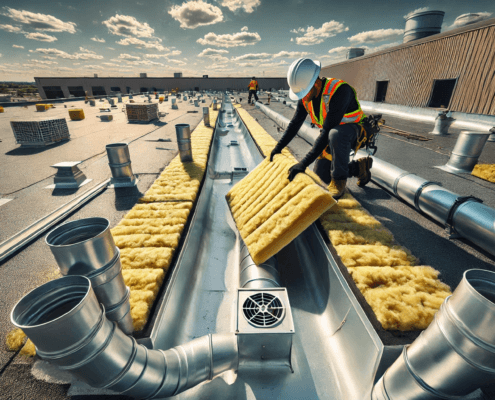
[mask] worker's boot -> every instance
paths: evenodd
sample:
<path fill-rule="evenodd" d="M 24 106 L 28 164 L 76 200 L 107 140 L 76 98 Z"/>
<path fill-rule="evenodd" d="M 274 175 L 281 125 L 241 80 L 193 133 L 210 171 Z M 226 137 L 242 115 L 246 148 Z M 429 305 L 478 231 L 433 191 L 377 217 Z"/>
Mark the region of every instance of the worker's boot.
<path fill-rule="evenodd" d="M 357 179 L 358 177 L 357 185 L 360 187 L 364 187 L 371 179 L 371 174 L 370 170 L 372 166 L 373 160 L 371 157 L 365 157 L 357 160 L 358 166 L 358 172 Z"/>
<path fill-rule="evenodd" d="M 337 200 L 342 197 L 345 191 L 347 179 L 335 180 L 332 177 L 332 182 L 331 180 L 329 187 L 328 185 L 328 189 L 332 197 Z"/>

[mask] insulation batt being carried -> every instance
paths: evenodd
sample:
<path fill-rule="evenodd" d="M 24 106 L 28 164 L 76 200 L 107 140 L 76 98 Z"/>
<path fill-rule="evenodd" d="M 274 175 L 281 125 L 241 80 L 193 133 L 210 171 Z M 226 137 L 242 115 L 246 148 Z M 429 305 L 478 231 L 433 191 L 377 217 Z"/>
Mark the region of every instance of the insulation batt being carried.
<path fill-rule="evenodd" d="M 239 231 L 255 263 L 260 264 L 276 254 L 287 245 L 336 203 L 327 190 L 316 177 L 299 172 L 291 183 L 288 179 L 288 170 L 294 163 L 292 159 L 280 154 L 275 156 L 273 162 L 266 159 L 227 193 L 226 198 Z"/>

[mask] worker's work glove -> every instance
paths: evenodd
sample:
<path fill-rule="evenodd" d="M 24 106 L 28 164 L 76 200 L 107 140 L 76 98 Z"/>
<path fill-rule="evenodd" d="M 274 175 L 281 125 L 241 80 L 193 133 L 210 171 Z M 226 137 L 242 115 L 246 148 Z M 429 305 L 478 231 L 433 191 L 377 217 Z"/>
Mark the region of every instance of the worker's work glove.
<path fill-rule="evenodd" d="M 301 162 L 299 162 L 291 167 L 289 170 L 289 175 L 288 177 L 289 181 L 292 181 L 298 173 L 304 173 L 306 168 Z"/>
<path fill-rule="evenodd" d="M 283 149 L 279 148 L 276 146 L 272 151 L 270 155 L 270 162 L 272 162 L 275 155 L 280 154 L 282 150 Z"/>

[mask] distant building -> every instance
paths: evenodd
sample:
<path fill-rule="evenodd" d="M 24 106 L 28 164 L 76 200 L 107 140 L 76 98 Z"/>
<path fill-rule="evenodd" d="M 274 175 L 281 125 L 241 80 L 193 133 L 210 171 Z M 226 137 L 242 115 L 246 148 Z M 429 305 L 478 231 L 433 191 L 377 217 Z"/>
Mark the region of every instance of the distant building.
<path fill-rule="evenodd" d="M 495 115 L 495 64 L 493 60 L 493 49 L 495 45 L 495 19 L 489 19 L 409 42 L 378 52 L 364 55 L 360 57 L 323 67 L 320 76 L 338 78 L 347 82 L 355 88 L 359 100 L 378 102 L 416 107 L 447 108 L 452 111 L 476 114 Z"/>
<path fill-rule="evenodd" d="M 86 90 L 88 95 L 103 96 L 117 93 L 162 92 L 177 88 L 182 91 L 187 90 L 217 90 L 246 90 L 252 77 L 210 77 L 206 80 L 202 77 L 183 77 L 179 78 L 163 77 L 148 77 L 144 78 L 130 77 L 101 77 L 97 78 L 85 77 L 36 77 L 35 79 L 41 98 L 46 99 L 67 98 L 71 95 L 77 97 L 84 97 Z M 285 77 L 257 78 L 261 88 L 267 88 L 272 87 L 288 89 L 287 79 Z"/>
<path fill-rule="evenodd" d="M 179 73 L 174 73 L 174 78 L 182 78 L 182 72 L 177 72 Z"/>

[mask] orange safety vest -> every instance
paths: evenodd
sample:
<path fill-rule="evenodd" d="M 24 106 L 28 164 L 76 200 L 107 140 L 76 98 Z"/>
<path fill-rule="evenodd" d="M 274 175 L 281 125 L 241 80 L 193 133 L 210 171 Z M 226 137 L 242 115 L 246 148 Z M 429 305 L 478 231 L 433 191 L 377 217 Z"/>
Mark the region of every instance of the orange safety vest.
<path fill-rule="evenodd" d="M 328 105 L 335 92 L 341 85 L 346 83 L 345 81 L 334 78 L 323 78 L 325 79 L 322 96 L 321 95 L 320 115 L 316 117 L 313 107 L 312 101 L 303 101 L 303 104 L 308 113 L 311 117 L 312 123 L 322 129 L 324 121 L 327 115 L 327 103 Z M 354 111 L 345 114 L 341 120 L 340 125 L 351 123 L 359 123 L 364 119 L 365 115 L 361 108 L 354 88 L 349 85 L 352 89 L 355 95 L 355 98 L 358 105 L 358 109 Z M 325 149 L 322 154 L 323 158 L 332 159 L 331 155 Z"/>
<path fill-rule="evenodd" d="M 256 90 L 258 86 L 258 82 L 256 80 L 252 80 L 249 85 L 248 88 L 250 90 Z"/>

